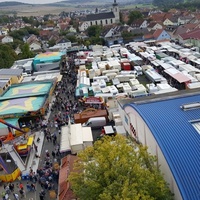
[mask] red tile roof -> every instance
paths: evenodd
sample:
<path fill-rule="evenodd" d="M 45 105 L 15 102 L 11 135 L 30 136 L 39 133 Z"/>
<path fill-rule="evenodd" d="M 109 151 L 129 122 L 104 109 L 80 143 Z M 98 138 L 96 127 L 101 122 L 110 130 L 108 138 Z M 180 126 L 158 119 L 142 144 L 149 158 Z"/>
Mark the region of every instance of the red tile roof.
<path fill-rule="evenodd" d="M 151 19 L 152 18 L 154 22 L 163 22 L 165 18 L 166 13 L 155 13 L 151 15 Z"/>
<path fill-rule="evenodd" d="M 190 39 L 188 38 L 196 39 L 200 40 L 200 28 L 193 30 L 186 33 L 180 34 L 180 36 L 183 40 Z"/>
<path fill-rule="evenodd" d="M 67 180 L 68 177 L 70 172 L 73 171 L 73 165 L 76 160 L 77 160 L 77 156 L 69 155 L 65 157 L 62 160 L 61 168 L 59 172 L 59 191 L 58 198 L 60 200 L 70 200 L 75 198 L 75 194 L 74 196 L 72 189 L 71 191 L 70 183 Z"/>
<path fill-rule="evenodd" d="M 144 39 L 153 39 L 154 38 L 152 34 L 150 33 L 151 34 L 146 34 L 144 35 Z"/>
<path fill-rule="evenodd" d="M 45 36 L 49 35 L 50 31 L 48 30 L 41 30 L 40 32 L 39 30 L 39 34 L 40 38 L 41 36 Z"/>
<path fill-rule="evenodd" d="M 163 31 L 163 29 L 157 29 L 153 34 L 153 35 L 155 39 L 159 37 Z"/>

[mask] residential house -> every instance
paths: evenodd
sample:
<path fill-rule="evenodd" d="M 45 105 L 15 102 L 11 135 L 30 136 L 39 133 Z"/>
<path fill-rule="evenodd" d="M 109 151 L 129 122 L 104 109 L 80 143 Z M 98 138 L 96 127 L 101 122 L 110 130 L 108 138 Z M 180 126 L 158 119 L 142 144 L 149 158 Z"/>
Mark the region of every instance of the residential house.
<path fill-rule="evenodd" d="M 21 52 L 21 50 L 19 46 L 15 49 L 15 52 L 18 56 Z"/>
<path fill-rule="evenodd" d="M 181 25 L 189 23 L 194 17 L 192 16 L 180 16 L 178 19 L 178 24 Z"/>
<path fill-rule="evenodd" d="M 48 40 L 50 33 L 50 31 L 48 30 L 40 30 L 39 32 L 39 36 L 41 40 Z"/>
<path fill-rule="evenodd" d="M 154 31 L 153 30 L 144 34 L 143 38 L 145 39 L 143 40 L 154 40 L 158 41 L 165 40 L 170 40 L 171 37 L 169 33 L 168 33 L 163 29 L 158 29 Z"/>
<path fill-rule="evenodd" d="M 151 17 L 158 14 L 162 14 L 163 12 L 160 10 L 158 10 L 150 9 L 148 15 L 149 16 Z"/>
<path fill-rule="evenodd" d="M 112 11 L 110 12 L 99 13 L 87 15 L 86 16 L 83 22 L 80 23 L 79 27 L 79 31 L 84 31 L 89 27 L 93 25 L 103 25 L 101 26 L 109 25 L 117 23 L 119 23 L 120 19 L 119 18 L 119 8 L 117 2 L 116 4 L 116 0 L 114 0 L 113 7 L 112 6 Z"/>
<path fill-rule="evenodd" d="M 25 36 L 24 41 L 25 42 L 27 42 L 29 44 L 35 41 L 39 41 L 36 35 L 33 34 L 31 35 L 26 38 Z"/>
<path fill-rule="evenodd" d="M 164 27 L 162 25 L 156 22 L 150 22 L 147 28 L 149 31 L 154 30 L 161 29 Z"/>
<path fill-rule="evenodd" d="M 167 18 L 163 21 L 163 25 L 166 26 L 177 26 L 178 24 L 177 16 L 174 16 Z"/>
<path fill-rule="evenodd" d="M 193 44 L 194 46 L 199 47 L 200 47 L 200 28 L 197 28 L 197 29 L 181 34 L 180 34 L 178 38 L 179 38 L 179 42 L 184 44 L 187 43 Z"/>
<path fill-rule="evenodd" d="M 152 21 L 153 22 L 157 22 L 158 23 L 159 21 L 160 25 L 164 20 L 166 16 L 166 13 L 154 13 L 149 16 L 149 17 Z"/>
<path fill-rule="evenodd" d="M 157 29 L 153 34 L 153 38 L 158 41 L 159 40 L 170 40 L 171 38 L 170 34 L 163 29 Z"/>
<path fill-rule="evenodd" d="M 58 27 L 60 31 L 66 31 L 68 29 L 69 25 L 68 23 L 60 23 L 56 25 L 58 26 L 56 27 Z"/>
<path fill-rule="evenodd" d="M 179 36 L 180 35 L 188 32 L 194 30 L 199 27 L 199 24 L 195 24 L 189 23 L 187 24 L 181 25 L 176 28 L 173 33 L 173 38 L 178 38 Z"/>
<path fill-rule="evenodd" d="M 29 46 L 30 50 L 32 51 L 36 51 L 41 50 L 41 43 L 37 41 L 34 41 L 30 43 Z"/>
<path fill-rule="evenodd" d="M 199 24 L 200 22 L 200 14 L 199 13 L 195 13 L 195 17 L 191 20 L 190 19 L 190 23 L 195 24 Z"/>
<path fill-rule="evenodd" d="M 114 44 L 121 44 L 123 43 L 123 39 L 121 35 L 121 33 L 124 29 L 125 28 L 126 30 L 126 27 L 122 26 L 117 26 L 109 25 L 111 26 L 106 26 L 105 25 L 104 30 L 101 35 L 102 37 L 105 41 L 107 46 L 110 46 Z"/>
<path fill-rule="evenodd" d="M 57 41 L 59 38 L 59 33 L 57 32 L 51 32 L 49 35 L 48 40 L 51 41 L 52 40 Z"/>
<path fill-rule="evenodd" d="M 68 177 L 70 173 L 74 171 L 73 166 L 77 159 L 77 156 L 73 155 L 67 155 L 67 156 L 61 159 L 61 164 L 59 172 L 58 192 L 58 195 L 57 200 L 72 200 L 76 199 L 74 194 L 71 188 L 71 185 L 69 181 L 68 182 Z"/>
<path fill-rule="evenodd" d="M 68 31 L 72 33 L 76 33 L 77 31 L 75 30 L 77 29 L 72 26 L 70 26 L 68 30 Z"/>
<path fill-rule="evenodd" d="M 54 30 L 54 26 L 56 25 L 53 24 L 48 24 L 42 27 L 43 30 L 47 30 L 51 31 Z"/>
<path fill-rule="evenodd" d="M 60 48 L 61 49 L 67 49 L 71 47 L 72 46 L 71 41 L 65 38 L 61 38 L 56 41 L 56 46 Z"/>
<path fill-rule="evenodd" d="M 143 40 L 147 41 L 148 40 L 154 40 L 153 31 L 151 31 L 149 32 L 145 34 L 144 33 Z"/>
<path fill-rule="evenodd" d="M 13 37 L 6 35 L 7 36 L 3 36 L 3 38 L 1 40 L 2 43 L 12 43 L 13 41 Z"/>
<path fill-rule="evenodd" d="M 139 20 L 135 20 L 131 25 L 132 28 L 142 28 L 140 29 L 144 28 L 147 28 L 148 24 L 147 20 L 143 19 L 137 19 Z"/>
<path fill-rule="evenodd" d="M 23 74 L 22 76 L 23 72 L 23 69 L 1 69 L 0 72 L 0 79 L 5 78 L 11 79 L 10 80 L 12 85 L 13 84 L 21 83 L 21 82 L 23 79 Z"/>
<path fill-rule="evenodd" d="M 149 32 L 147 28 L 142 28 L 144 29 L 137 28 L 139 29 L 134 29 L 130 31 L 136 36 L 133 37 L 133 41 L 143 41 L 145 39 L 144 36 L 145 35 L 146 35 L 146 39 L 147 39 L 149 34 L 151 35 L 150 38 L 152 38 L 153 40 L 153 38 L 152 34 Z"/>
<path fill-rule="evenodd" d="M 0 36 L 3 35 L 7 35 L 9 30 L 9 29 L 4 27 L 0 27 Z"/>

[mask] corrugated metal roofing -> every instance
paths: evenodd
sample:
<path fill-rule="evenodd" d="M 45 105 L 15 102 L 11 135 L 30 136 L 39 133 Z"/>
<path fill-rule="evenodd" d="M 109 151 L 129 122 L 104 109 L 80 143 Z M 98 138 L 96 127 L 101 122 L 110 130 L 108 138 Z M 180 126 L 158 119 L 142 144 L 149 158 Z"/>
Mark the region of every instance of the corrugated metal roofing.
<path fill-rule="evenodd" d="M 23 69 L 1 69 L 0 71 L 0 75 L 8 75 L 12 76 L 13 75 L 18 76 L 22 75 L 23 71 Z"/>
<path fill-rule="evenodd" d="M 4 88 L 2 87 L 7 86 L 5 85 L 9 82 L 7 81 L 1 81 L 0 79 L 0 88 Z"/>
<path fill-rule="evenodd" d="M 192 96 L 178 97 L 172 98 L 174 99 L 159 100 L 152 102 L 144 102 L 140 104 L 135 104 L 133 103 L 124 105 L 124 107 L 129 106 L 133 107 L 141 116 L 148 126 L 157 142 L 170 168 L 178 186 L 184 200 L 196 200 L 200 199 L 200 135 L 192 125 L 190 120 L 200 120 L 200 109 L 193 109 L 185 111 L 180 108 L 181 105 L 189 103 L 198 102 L 200 99 L 200 94 L 195 94 Z"/>

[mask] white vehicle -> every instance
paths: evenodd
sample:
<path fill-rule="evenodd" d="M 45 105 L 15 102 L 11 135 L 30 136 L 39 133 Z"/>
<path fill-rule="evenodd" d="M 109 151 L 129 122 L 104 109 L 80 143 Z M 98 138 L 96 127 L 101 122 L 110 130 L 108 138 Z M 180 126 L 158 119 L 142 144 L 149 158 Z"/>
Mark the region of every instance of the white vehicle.
<path fill-rule="evenodd" d="M 121 82 L 129 82 L 130 79 L 134 79 L 136 76 L 133 74 L 127 74 L 123 75 L 118 75 L 114 78 L 116 78 Z"/>
<path fill-rule="evenodd" d="M 117 69 L 113 69 L 111 70 L 106 70 L 102 71 L 102 75 L 104 76 L 108 74 L 109 73 L 114 73 L 119 74 L 119 70 Z"/>
<path fill-rule="evenodd" d="M 105 82 L 108 82 L 109 80 L 107 76 L 96 76 L 98 77 L 93 77 L 93 82 L 100 80 L 105 80 Z"/>
<path fill-rule="evenodd" d="M 89 120 L 81 125 L 84 127 L 88 127 L 95 128 L 102 127 L 106 125 L 106 118 L 104 117 L 94 117 L 89 119 L 87 119 Z"/>
<path fill-rule="evenodd" d="M 107 73 L 106 75 L 110 81 L 111 80 L 114 79 L 117 75 L 117 73 Z"/>
<path fill-rule="evenodd" d="M 116 45 L 112 45 L 111 44 L 110 49 L 114 50 L 119 51 L 121 47 L 121 44 L 114 44 Z"/>

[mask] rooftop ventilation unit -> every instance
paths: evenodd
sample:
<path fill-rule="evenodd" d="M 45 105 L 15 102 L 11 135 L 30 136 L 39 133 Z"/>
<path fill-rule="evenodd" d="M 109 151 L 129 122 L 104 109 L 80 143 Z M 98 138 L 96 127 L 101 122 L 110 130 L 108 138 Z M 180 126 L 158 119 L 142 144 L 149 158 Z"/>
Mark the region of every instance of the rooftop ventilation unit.
<path fill-rule="evenodd" d="M 196 102 L 192 103 L 184 104 L 181 106 L 182 109 L 186 111 L 187 110 L 195 109 L 199 109 L 200 107 L 200 102 Z"/>

